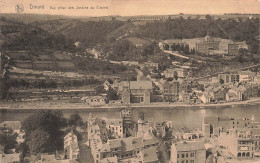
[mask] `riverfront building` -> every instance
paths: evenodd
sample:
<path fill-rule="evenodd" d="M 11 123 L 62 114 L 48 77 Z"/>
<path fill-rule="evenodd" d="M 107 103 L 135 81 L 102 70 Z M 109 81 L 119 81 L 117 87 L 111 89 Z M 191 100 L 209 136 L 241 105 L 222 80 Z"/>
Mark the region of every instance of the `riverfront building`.
<path fill-rule="evenodd" d="M 152 82 L 150 81 L 121 81 L 115 80 L 113 83 L 112 88 L 115 90 L 120 94 L 121 94 L 121 99 L 124 104 L 135 103 L 150 103 L 150 96 L 152 89 Z"/>
<path fill-rule="evenodd" d="M 176 143 L 171 146 L 171 156 L 170 163 L 205 163 L 206 159 L 206 149 L 203 142 L 184 142 L 186 141 L 182 142 Z"/>
<path fill-rule="evenodd" d="M 239 119 L 227 117 L 204 117 L 202 123 L 202 135 L 205 137 L 219 136 L 221 132 L 229 132 L 229 129 L 246 128 L 255 128 L 255 121 L 253 117 L 251 119 L 245 118 L 239 118 Z"/>

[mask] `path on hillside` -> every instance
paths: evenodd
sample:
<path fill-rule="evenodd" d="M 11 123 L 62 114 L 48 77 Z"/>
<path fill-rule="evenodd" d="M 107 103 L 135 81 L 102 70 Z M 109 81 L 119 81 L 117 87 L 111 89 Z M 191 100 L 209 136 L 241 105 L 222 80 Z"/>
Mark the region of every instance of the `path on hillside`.
<path fill-rule="evenodd" d="M 207 63 L 204 61 L 200 60 L 188 57 L 177 53 L 175 53 L 169 50 L 163 50 L 165 53 L 178 57 L 185 59 L 192 60 L 196 61 L 200 63 Z"/>

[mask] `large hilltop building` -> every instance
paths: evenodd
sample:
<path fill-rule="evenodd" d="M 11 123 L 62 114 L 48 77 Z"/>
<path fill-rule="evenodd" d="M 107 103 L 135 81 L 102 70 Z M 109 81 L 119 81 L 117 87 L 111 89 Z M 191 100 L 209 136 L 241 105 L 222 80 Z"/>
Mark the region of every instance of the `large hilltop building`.
<path fill-rule="evenodd" d="M 166 44 L 169 45 L 170 50 L 173 50 L 170 48 L 174 45 L 188 45 L 190 50 L 194 50 L 199 53 L 209 55 L 227 55 L 234 56 L 238 54 L 240 48 L 248 49 L 248 46 L 245 41 L 241 42 L 235 42 L 231 40 L 227 39 L 217 38 L 212 37 L 208 35 L 207 35 L 203 38 L 183 39 L 175 39 L 165 40 L 159 43 L 160 48 L 163 49 Z"/>

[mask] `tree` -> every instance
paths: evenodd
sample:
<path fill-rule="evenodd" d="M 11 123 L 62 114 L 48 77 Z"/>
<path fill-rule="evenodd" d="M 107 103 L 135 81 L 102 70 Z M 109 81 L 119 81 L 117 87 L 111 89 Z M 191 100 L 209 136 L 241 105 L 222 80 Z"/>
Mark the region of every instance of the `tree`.
<path fill-rule="evenodd" d="M 25 120 L 22 124 L 22 128 L 24 129 L 26 134 L 25 137 L 25 141 L 28 142 L 37 142 L 37 139 L 41 139 L 36 137 L 36 141 L 33 136 L 37 136 L 38 133 L 47 133 L 51 139 L 47 139 L 47 138 L 41 140 L 44 140 L 49 141 L 42 144 L 48 143 L 49 144 L 49 148 L 48 149 L 47 147 L 45 152 L 54 152 L 55 150 L 62 149 L 63 147 L 63 134 L 61 131 L 62 128 L 66 126 L 66 121 L 61 111 L 54 111 L 48 110 L 46 111 L 41 111 L 32 115 L 26 119 Z M 37 148 L 36 148 L 32 145 L 30 146 L 28 143 L 29 149 L 31 151 L 36 151 L 37 153 Z M 41 130 L 36 132 L 35 133 L 36 130 Z M 34 148 L 32 150 L 30 147 Z"/>
<path fill-rule="evenodd" d="M 102 85 L 100 85 L 95 88 L 96 93 L 100 94 L 105 93 L 104 86 Z"/>
<path fill-rule="evenodd" d="M 178 79 L 178 75 L 177 71 L 174 71 L 174 79 L 177 80 Z"/>
<path fill-rule="evenodd" d="M 50 135 L 46 132 L 40 129 L 36 129 L 30 134 L 30 138 L 27 142 L 28 145 L 30 150 L 30 153 L 35 155 L 38 154 L 45 152 L 48 152 L 52 150 L 50 148 L 52 147 Z"/>
<path fill-rule="evenodd" d="M 4 147 L 4 151 L 8 150 L 6 149 L 11 149 L 16 147 L 18 143 L 17 143 L 16 139 L 17 137 L 17 133 L 14 133 L 12 129 L 5 126 L 1 127 L 0 128 L 0 145 Z"/>
<path fill-rule="evenodd" d="M 68 122 L 69 125 L 75 128 L 78 127 L 82 126 L 84 124 L 82 119 L 80 115 L 76 112 L 76 113 L 71 114 L 70 117 L 69 121 Z"/>
<path fill-rule="evenodd" d="M 222 79 L 220 79 L 219 82 L 220 84 L 224 84 L 224 80 Z"/>
<path fill-rule="evenodd" d="M 169 45 L 167 44 L 165 44 L 164 47 L 165 50 L 169 50 Z"/>
<path fill-rule="evenodd" d="M 114 89 L 110 88 L 107 93 L 107 99 L 110 100 L 118 100 L 117 90 L 116 92 Z"/>

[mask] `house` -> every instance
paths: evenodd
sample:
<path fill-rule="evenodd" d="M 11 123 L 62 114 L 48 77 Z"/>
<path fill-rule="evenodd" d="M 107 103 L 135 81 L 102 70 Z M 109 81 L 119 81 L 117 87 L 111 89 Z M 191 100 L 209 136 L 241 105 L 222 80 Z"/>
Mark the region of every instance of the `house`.
<path fill-rule="evenodd" d="M 205 90 L 211 98 L 212 100 L 217 101 L 221 101 L 226 100 L 226 94 L 228 90 L 225 88 L 221 86 L 217 85 L 213 85 L 211 86 L 210 86 L 206 88 L 205 89 Z"/>
<path fill-rule="evenodd" d="M 218 138 L 219 143 L 223 146 L 227 148 L 236 158 L 245 159 L 250 159 L 254 157 L 254 150 L 255 152 L 254 143 L 254 139 L 253 141 L 252 136 L 250 133 L 250 129 L 246 129 L 244 128 L 242 129 L 231 129 L 230 128 L 229 133 L 221 133 L 219 137 Z"/>
<path fill-rule="evenodd" d="M 118 159 L 117 156 L 112 156 L 114 157 L 108 157 L 101 160 L 100 163 L 118 163 Z"/>
<path fill-rule="evenodd" d="M 5 121 L 1 123 L 0 126 L 0 127 L 4 127 L 11 128 L 13 131 L 13 133 L 17 133 L 18 134 L 16 140 L 18 144 L 19 144 L 25 141 L 25 133 L 22 129 L 21 131 L 21 122 L 19 121 Z"/>
<path fill-rule="evenodd" d="M 199 130 L 195 129 L 189 129 L 191 128 L 183 127 L 185 128 L 175 129 L 173 130 L 172 134 L 176 139 L 185 140 L 192 140 L 200 138 L 201 132 Z"/>
<path fill-rule="evenodd" d="M 178 92 L 182 92 L 187 93 L 188 91 L 188 85 L 186 81 L 180 78 L 177 79 L 177 80 L 179 83 L 178 88 Z"/>
<path fill-rule="evenodd" d="M 211 102 L 210 96 L 206 93 L 204 92 L 200 93 L 198 93 L 196 94 L 199 99 L 205 104 L 207 104 Z"/>
<path fill-rule="evenodd" d="M 139 137 L 145 137 L 145 135 L 150 137 L 150 136 L 152 129 L 152 128 L 149 123 L 144 121 L 144 120 L 139 119 L 137 122 L 137 127 L 136 136 Z"/>
<path fill-rule="evenodd" d="M 190 104 L 191 102 L 191 95 L 188 93 L 181 92 L 180 94 L 179 92 L 179 101 L 186 104 Z"/>
<path fill-rule="evenodd" d="M 0 152 L 0 162 L 3 163 L 20 163 L 21 161 L 20 153 L 6 154 L 4 152 Z"/>
<path fill-rule="evenodd" d="M 162 85 L 161 83 L 162 87 L 162 91 L 163 97 L 164 100 L 169 102 L 172 101 L 178 101 L 179 85 L 178 81 L 174 79 L 173 81 L 163 81 Z"/>
<path fill-rule="evenodd" d="M 172 126 L 172 122 L 170 121 L 163 121 L 161 122 L 157 122 L 154 124 L 154 128 L 157 134 L 158 135 L 160 135 L 163 139 L 166 135 L 167 130 L 169 130 Z"/>
<path fill-rule="evenodd" d="M 254 118 L 249 119 L 247 118 L 243 118 L 237 119 L 230 117 L 204 117 L 202 123 L 202 135 L 205 137 L 219 136 L 221 132 L 227 132 L 230 130 L 228 129 L 245 128 L 255 128 L 255 122 Z"/>
<path fill-rule="evenodd" d="M 174 77 L 175 72 L 174 69 L 170 68 L 168 68 L 162 72 L 162 75 L 166 76 L 164 77 L 167 78 L 174 78 L 175 76 Z"/>
<path fill-rule="evenodd" d="M 106 123 L 106 127 L 112 134 L 114 138 L 123 138 L 123 120 L 121 119 L 105 119 Z"/>
<path fill-rule="evenodd" d="M 73 132 L 69 132 L 64 138 L 64 158 L 67 159 L 71 160 L 71 161 L 79 159 L 79 149 L 77 137 Z"/>
<path fill-rule="evenodd" d="M 195 130 L 185 127 L 181 129 L 183 134 L 182 138 L 185 140 L 191 140 L 200 138 L 200 132 L 197 130 Z"/>
<path fill-rule="evenodd" d="M 246 88 L 244 86 L 236 87 L 235 86 L 233 87 L 227 91 L 226 96 L 226 101 L 238 101 L 245 100 L 246 98 L 245 94 Z"/>
<path fill-rule="evenodd" d="M 112 83 L 111 83 L 107 80 L 106 80 L 103 85 L 104 86 L 104 90 L 108 91 L 111 87 Z"/>
<path fill-rule="evenodd" d="M 260 157 L 260 128 L 253 128 L 251 129 L 250 130 L 250 134 L 251 134 L 254 141 L 254 149 L 255 147 L 254 152 L 254 157 Z"/>
<path fill-rule="evenodd" d="M 181 68 L 176 68 L 173 70 L 177 73 L 177 77 L 180 78 L 185 78 L 187 75 L 187 69 Z"/>
<path fill-rule="evenodd" d="M 228 44 L 228 55 L 238 55 L 239 53 L 239 49 L 243 48 L 244 49 L 248 49 L 248 46 L 245 41 L 241 42 L 232 42 Z"/>
<path fill-rule="evenodd" d="M 145 149 L 141 150 L 140 154 L 141 160 L 142 163 L 159 163 L 158 155 L 157 153 L 157 149 L 155 148 L 148 148 L 150 149 Z"/>
<path fill-rule="evenodd" d="M 178 78 L 184 78 L 186 77 L 188 73 L 187 69 L 183 68 L 166 68 L 168 69 L 164 70 L 162 74 L 167 78 L 173 78 L 177 75 Z"/>
<path fill-rule="evenodd" d="M 221 73 L 223 74 L 219 74 L 218 77 L 219 82 L 221 80 L 225 83 L 230 83 L 239 82 L 240 81 L 240 77 L 239 74 L 231 73 Z"/>
<path fill-rule="evenodd" d="M 239 74 L 239 82 L 246 82 L 253 81 L 255 76 L 256 76 L 256 73 L 248 70 L 249 71 L 241 71 L 237 74 Z"/>
<path fill-rule="evenodd" d="M 137 77 L 137 81 L 146 81 L 147 79 L 147 77 L 142 74 L 138 74 Z"/>
<path fill-rule="evenodd" d="M 123 91 L 121 98 L 122 103 L 126 104 L 130 104 L 131 103 L 130 99 L 131 101 L 131 94 L 129 89 L 127 89 Z"/>
<path fill-rule="evenodd" d="M 106 104 L 105 99 L 103 96 L 87 96 L 80 99 L 85 102 L 87 104 L 91 106 L 104 106 Z"/>
<path fill-rule="evenodd" d="M 118 93 L 122 93 L 124 90 L 129 89 L 129 83 L 130 85 L 129 81 L 121 81 L 117 79 L 113 82 L 112 88 L 118 92 Z"/>
<path fill-rule="evenodd" d="M 152 82 L 150 81 L 131 81 L 127 83 L 129 87 L 125 87 L 125 89 L 122 94 L 122 102 L 127 104 L 130 103 L 150 103 L 150 94 L 152 90 Z"/>
<path fill-rule="evenodd" d="M 185 162 L 194 163 L 205 163 L 206 161 L 206 149 L 204 143 L 202 142 L 197 141 L 189 142 L 183 141 L 185 142 L 179 142 L 171 145 L 171 157 L 170 162 L 173 163 L 187 163 Z"/>

